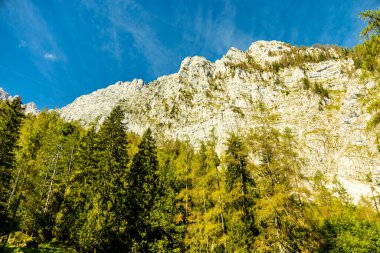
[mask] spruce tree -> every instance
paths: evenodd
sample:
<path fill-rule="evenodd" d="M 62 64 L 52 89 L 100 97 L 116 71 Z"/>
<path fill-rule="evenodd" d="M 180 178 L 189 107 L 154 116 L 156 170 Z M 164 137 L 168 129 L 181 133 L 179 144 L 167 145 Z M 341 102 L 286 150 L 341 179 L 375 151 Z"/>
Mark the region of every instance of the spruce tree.
<path fill-rule="evenodd" d="M 97 166 L 98 170 L 95 177 L 91 197 L 86 215 L 86 222 L 82 228 L 80 234 L 80 245 L 84 251 L 95 250 L 102 252 L 117 251 L 126 251 L 126 225 L 128 221 L 127 209 L 128 201 L 126 198 L 126 175 L 128 158 L 126 132 L 123 122 L 124 114 L 120 106 L 116 106 L 105 120 L 98 133 L 98 138 L 96 142 L 96 146 Z"/>
<path fill-rule="evenodd" d="M 154 241 L 159 238 L 161 232 L 159 228 L 154 226 L 152 220 L 153 212 L 155 212 L 154 205 L 157 198 L 158 174 L 157 176 L 158 168 L 157 153 L 155 140 L 150 129 L 147 129 L 143 136 L 142 141 L 138 147 L 139 149 L 138 153 L 134 156 L 130 170 L 128 174 L 128 185 L 129 211 L 132 223 L 128 223 L 130 240 L 133 242 L 132 251 L 143 252 L 148 252 Z"/>

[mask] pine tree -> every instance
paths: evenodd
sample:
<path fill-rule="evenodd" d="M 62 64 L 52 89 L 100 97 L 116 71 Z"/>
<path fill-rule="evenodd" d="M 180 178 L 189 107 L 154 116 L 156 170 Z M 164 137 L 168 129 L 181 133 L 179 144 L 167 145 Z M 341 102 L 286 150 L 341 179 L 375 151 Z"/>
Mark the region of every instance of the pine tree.
<path fill-rule="evenodd" d="M 158 166 L 156 144 L 150 129 L 148 129 L 144 134 L 140 144 L 138 153 L 134 156 L 128 175 L 128 185 L 129 211 L 132 222 L 128 224 L 129 229 L 128 234 L 131 238 L 129 239 L 133 242 L 132 251 L 141 252 L 148 252 L 154 241 L 158 239 L 161 233 L 160 229 L 152 224 L 152 217 L 156 211 L 154 207 L 155 201 L 157 200 L 158 172 Z"/>
<path fill-rule="evenodd" d="M 195 162 L 195 153 L 193 148 L 188 142 L 182 143 L 178 140 L 174 142 L 174 146 L 171 151 L 175 153 L 172 162 L 166 166 L 166 170 L 173 170 L 175 173 L 175 197 L 174 201 L 175 205 L 175 209 L 173 211 L 173 216 L 171 221 L 173 224 L 176 232 L 175 243 L 179 246 L 173 249 L 174 252 L 181 252 L 190 250 L 189 246 L 186 244 L 185 239 L 186 231 L 189 224 L 189 218 L 192 206 L 191 196 L 190 195 L 192 187 L 192 178 L 191 169 Z"/>
<path fill-rule="evenodd" d="M 126 243 L 126 226 L 129 221 L 127 211 L 128 200 L 126 198 L 126 176 L 128 160 L 127 143 L 125 128 L 123 122 L 124 114 L 120 106 L 116 106 L 104 122 L 99 130 L 96 145 L 97 166 L 98 170 L 93 185 L 91 197 L 86 215 L 86 222 L 81 229 L 79 241 L 82 250 L 87 251 L 91 251 L 96 250 L 101 252 L 116 251 L 125 251 L 127 246 Z M 90 171 L 92 169 L 90 164 Z"/>

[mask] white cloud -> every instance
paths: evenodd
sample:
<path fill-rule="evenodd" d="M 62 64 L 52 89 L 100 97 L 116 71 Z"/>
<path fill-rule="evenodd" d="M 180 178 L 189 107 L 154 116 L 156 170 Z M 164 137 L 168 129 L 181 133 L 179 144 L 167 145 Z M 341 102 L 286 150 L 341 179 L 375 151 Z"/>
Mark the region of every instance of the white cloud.
<path fill-rule="evenodd" d="M 136 2 L 132 0 L 120 1 L 105 1 L 102 3 L 96 3 L 91 0 L 82 0 L 82 4 L 100 17 L 104 18 L 109 22 L 108 27 L 99 27 L 99 32 L 108 34 L 106 44 L 102 46 L 102 49 L 109 51 L 113 55 L 116 60 L 120 60 L 124 52 L 120 42 L 120 35 L 127 34 L 133 38 L 133 45 L 144 57 L 150 65 L 151 71 L 156 75 L 163 75 L 169 64 L 170 59 L 174 58 L 174 55 L 170 49 L 164 46 L 158 35 L 151 26 L 152 20 L 149 13 L 140 5 Z M 133 14 L 138 13 L 138 15 Z"/>
<path fill-rule="evenodd" d="M 224 54 L 231 46 L 244 50 L 253 42 L 252 36 L 243 32 L 237 25 L 235 20 L 236 16 L 236 8 L 230 1 L 226 0 L 221 2 L 223 7 L 221 12 L 216 12 L 212 10 L 206 9 L 200 7 L 194 17 L 189 20 L 185 20 L 183 21 L 187 26 L 183 35 L 184 39 L 195 45 L 199 45 L 200 49 L 201 49 L 200 54 L 205 54 L 210 51 L 215 54 L 220 55 Z"/>
<path fill-rule="evenodd" d="M 55 54 L 51 53 L 45 53 L 44 56 L 45 59 L 49 61 L 55 61 L 57 58 Z"/>

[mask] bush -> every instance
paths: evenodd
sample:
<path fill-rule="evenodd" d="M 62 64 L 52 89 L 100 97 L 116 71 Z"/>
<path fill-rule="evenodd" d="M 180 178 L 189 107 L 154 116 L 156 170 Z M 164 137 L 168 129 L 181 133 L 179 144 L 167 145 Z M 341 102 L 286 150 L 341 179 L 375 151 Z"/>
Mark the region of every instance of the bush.
<path fill-rule="evenodd" d="M 302 79 L 303 89 L 307 90 L 310 89 L 310 80 L 308 78 L 304 78 Z"/>
<path fill-rule="evenodd" d="M 354 48 L 353 56 L 354 64 L 356 68 L 361 68 L 368 71 L 373 72 L 380 72 L 380 37 L 374 36 L 372 36 L 370 40 L 365 41 L 364 43 L 359 45 Z"/>
<path fill-rule="evenodd" d="M 9 240 L 8 239 L 8 244 L 13 246 L 20 247 L 29 247 L 38 248 L 38 244 L 37 239 L 24 233 L 20 231 L 18 231 L 16 232 L 11 234 Z"/>
<path fill-rule="evenodd" d="M 316 63 L 328 60 L 346 56 L 347 54 L 347 49 L 341 48 L 337 46 L 326 45 L 326 46 L 317 45 L 313 47 L 319 51 L 315 52 L 308 52 L 306 47 L 292 47 L 290 51 L 282 52 L 283 56 L 277 61 L 273 62 L 268 66 L 268 70 L 279 73 L 280 69 L 297 66 L 301 66 L 306 63 Z M 336 54 L 332 53 L 335 51 Z"/>
<path fill-rule="evenodd" d="M 328 90 L 323 87 L 322 84 L 316 83 L 315 82 L 313 90 L 316 94 L 320 95 L 320 96 L 321 99 L 325 98 L 329 98 L 329 94 Z"/>
<path fill-rule="evenodd" d="M 325 242 L 321 247 L 320 252 L 337 252 L 341 253 L 348 252 L 380 252 L 380 228 L 378 224 L 352 217 L 341 217 L 339 218 L 325 221 L 323 227 Z"/>

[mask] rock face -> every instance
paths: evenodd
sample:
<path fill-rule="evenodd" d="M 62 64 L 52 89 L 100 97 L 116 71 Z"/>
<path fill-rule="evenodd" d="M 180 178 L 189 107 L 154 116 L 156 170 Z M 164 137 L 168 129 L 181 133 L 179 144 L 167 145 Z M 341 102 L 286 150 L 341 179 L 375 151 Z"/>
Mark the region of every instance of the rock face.
<path fill-rule="evenodd" d="M 304 158 L 307 171 L 311 173 L 318 170 L 345 178 L 363 180 L 369 172 L 380 181 L 380 157 L 372 135 L 365 130 L 370 116 L 366 111 L 363 100 L 374 85 L 374 82 L 360 80 L 360 70 L 355 70 L 352 60 L 342 55 L 334 48 L 323 49 L 319 48 L 297 48 L 285 43 L 274 41 L 270 42 L 259 41 L 252 44 L 246 52 L 231 48 L 223 58 L 213 63 L 202 57 L 188 57 L 183 60 L 178 73 L 162 77 L 145 85 L 141 79 L 130 82 L 119 82 L 106 88 L 78 98 L 71 104 L 61 109 L 60 113 L 66 120 L 78 120 L 86 125 L 98 118 L 103 119 L 117 103 L 122 105 L 126 111 L 125 122 L 128 129 L 140 134 L 150 127 L 157 132 L 158 136 L 189 141 L 196 146 L 203 140 L 207 140 L 213 131 L 217 139 L 217 150 L 221 153 L 225 148 L 225 142 L 231 132 L 245 132 L 254 127 L 260 125 L 263 112 L 259 110 L 258 104 L 263 103 L 274 114 L 278 114 L 281 118 L 275 123 L 275 127 L 281 130 L 288 128 L 298 137 L 300 156 Z M 276 70 L 274 64 L 295 51 L 302 57 L 317 57 L 323 51 L 329 54 L 328 58 L 322 57 L 317 61 L 306 61 L 299 65 L 291 64 Z"/>
<path fill-rule="evenodd" d="M 100 89 L 90 94 L 79 97 L 72 103 L 66 106 L 59 110 L 61 116 L 67 120 L 72 120 L 81 122 L 83 125 L 87 125 L 97 120 L 101 122 L 106 118 L 115 105 L 119 103 L 122 99 L 126 99 L 137 94 L 142 88 L 144 84 L 141 79 L 136 79 L 131 82 L 118 82 L 103 89 Z"/>

